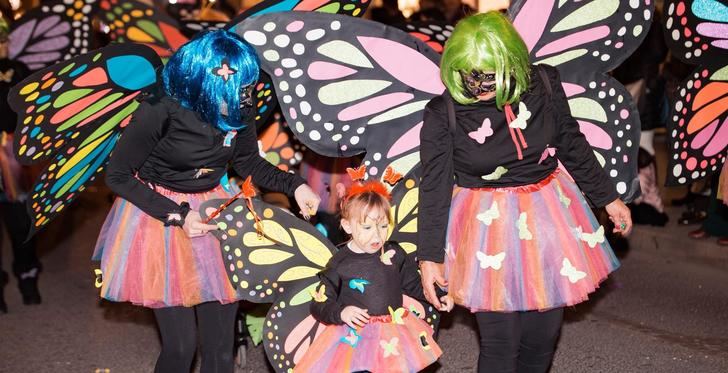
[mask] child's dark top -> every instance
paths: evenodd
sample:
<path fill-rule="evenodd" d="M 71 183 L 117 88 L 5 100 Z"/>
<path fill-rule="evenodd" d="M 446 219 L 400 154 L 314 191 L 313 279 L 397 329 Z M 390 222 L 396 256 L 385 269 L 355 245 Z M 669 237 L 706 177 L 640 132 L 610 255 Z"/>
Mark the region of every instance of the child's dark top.
<path fill-rule="evenodd" d="M 319 275 L 321 283 L 317 289 L 324 297 L 319 296 L 311 304 L 311 313 L 318 320 L 327 324 L 343 324 L 341 313 L 344 308 L 351 305 L 367 310 L 370 316 L 389 314 L 388 306 L 396 309 L 402 306 L 403 294 L 419 300 L 424 299 L 420 276 L 413 254 L 409 255 L 395 242 L 385 242 L 383 256 L 379 250 L 375 253 L 356 253 L 345 246 L 331 258 L 326 268 Z"/>

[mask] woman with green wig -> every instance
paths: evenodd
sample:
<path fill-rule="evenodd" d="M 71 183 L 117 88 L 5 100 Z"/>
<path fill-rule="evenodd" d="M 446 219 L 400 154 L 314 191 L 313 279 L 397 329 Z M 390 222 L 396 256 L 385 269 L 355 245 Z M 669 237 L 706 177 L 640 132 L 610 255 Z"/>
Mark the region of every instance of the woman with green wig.
<path fill-rule="evenodd" d="M 563 307 L 583 302 L 619 264 L 584 196 L 596 207 L 604 207 L 616 226 L 615 231 L 627 235 L 632 225 L 629 210 L 619 199 L 612 182 L 602 169 L 572 116 L 556 68 L 530 65 L 527 47 L 509 20 L 498 11 L 469 16 L 458 23 L 445 47 L 441 63 L 441 78 L 448 90 L 428 103 L 420 136 L 423 174 L 419 191 L 419 215 L 429 217 L 419 221 L 418 257 L 426 296 L 438 309 L 441 303 L 435 294 L 434 283 L 446 288 L 455 302 L 475 313 L 480 335 L 479 372 L 545 372 L 549 369 L 562 321 Z M 559 160 L 569 172 L 558 170 Z"/>

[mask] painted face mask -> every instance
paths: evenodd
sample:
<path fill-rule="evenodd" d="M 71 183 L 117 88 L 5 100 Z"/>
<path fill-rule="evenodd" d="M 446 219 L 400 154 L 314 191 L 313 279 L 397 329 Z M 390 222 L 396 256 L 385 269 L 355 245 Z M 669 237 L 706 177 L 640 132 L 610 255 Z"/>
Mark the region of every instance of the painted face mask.
<path fill-rule="evenodd" d="M 460 73 L 465 90 L 467 94 L 475 98 L 484 94 L 496 91 L 495 77 L 495 73 L 490 73 L 474 71 L 467 73 L 460 71 Z"/>
<path fill-rule="evenodd" d="M 239 95 L 240 108 L 243 109 L 254 107 L 254 103 L 252 95 L 254 86 L 252 84 L 241 88 Z"/>

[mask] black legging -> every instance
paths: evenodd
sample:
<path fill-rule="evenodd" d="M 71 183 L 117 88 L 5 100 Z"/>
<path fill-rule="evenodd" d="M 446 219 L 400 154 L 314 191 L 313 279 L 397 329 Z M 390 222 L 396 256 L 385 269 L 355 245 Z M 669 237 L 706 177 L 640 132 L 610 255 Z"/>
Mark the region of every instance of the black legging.
<path fill-rule="evenodd" d="M 24 276 L 33 269 L 40 270 L 40 263 L 36 257 L 35 242 L 34 238 L 26 241 L 31 223 L 25 208 L 25 204 L 20 202 L 0 202 L 0 214 L 2 221 L 0 224 L 4 225 L 9 235 L 13 255 L 12 270 L 16 277 L 20 278 Z M 2 255 L 0 255 L 0 271 L 2 271 Z M 2 238 L 2 227 L 0 227 L 0 242 Z M 38 273 L 34 273 L 31 277 L 35 277 Z"/>
<path fill-rule="evenodd" d="M 480 336 L 480 351 L 478 363 L 478 373 L 485 373 L 538 373 L 547 372 L 550 366 L 563 318 L 563 309 L 559 308 L 544 312 L 535 311 L 506 313 L 492 312 L 479 312 L 475 314 Z"/>
<path fill-rule="evenodd" d="M 172 307 L 155 309 L 154 312 L 160 331 L 162 343 L 162 348 L 155 367 L 155 373 L 172 373 L 189 372 L 197 347 L 197 333 L 199 329 L 201 354 L 201 373 L 229 373 L 233 372 L 234 354 L 234 325 L 238 304 L 234 303 L 225 305 L 215 302 L 210 302 L 191 307 Z"/>

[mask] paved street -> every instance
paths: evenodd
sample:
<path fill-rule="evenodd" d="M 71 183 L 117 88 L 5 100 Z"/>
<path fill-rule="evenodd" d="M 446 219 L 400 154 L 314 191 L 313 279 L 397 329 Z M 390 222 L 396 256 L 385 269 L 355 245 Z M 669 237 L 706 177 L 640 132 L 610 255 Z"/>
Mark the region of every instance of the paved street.
<path fill-rule="evenodd" d="M 672 222 L 667 228 L 639 227 L 630 240 L 630 248 L 619 250 L 623 265 L 588 302 L 568 311 L 552 372 L 728 372 L 728 249 L 719 247 L 713 240 L 693 241 L 685 233 L 692 227 L 681 227 Z M 40 283 L 44 301 L 41 306 L 23 307 L 13 281 L 6 290 L 10 313 L 0 316 L 0 372 L 94 372 L 96 368 L 109 368 L 113 372 L 148 372 L 152 370 L 159 344 L 151 313 L 147 309 L 99 301 L 94 287 L 93 264 L 88 260 L 107 205 L 106 199 L 100 194 L 89 193 L 73 209 L 40 237 L 43 241 L 42 260 L 45 266 Z M 470 315 L 461 310 L 445 318 L 440 340 L 445 352 L 437 372 L 474 371 L 477 358 L 477 341 Z M 254 348 L 248 355 L 249 364 L 245 371 L 265 372 L 268 368 L 261 348 Z M 673 221 L 680 211 L 671 209 Z M 8 250 L 4 250 L 5 263 L 9 263 Z"/>

